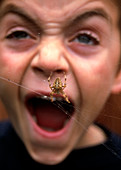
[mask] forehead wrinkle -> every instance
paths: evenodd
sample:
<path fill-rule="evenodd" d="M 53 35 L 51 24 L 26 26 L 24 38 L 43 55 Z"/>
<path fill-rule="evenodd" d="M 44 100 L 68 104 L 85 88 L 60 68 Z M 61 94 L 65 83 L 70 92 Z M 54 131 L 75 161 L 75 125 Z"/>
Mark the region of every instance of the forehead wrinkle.
<path fill-rule="evenodd" d="M 64 9 L 67 5 L 68 6 L 72 5 L 73 7 L 73 3 L 74 5 L 76 1 L 77 2 L 81 1 L 79 2 L 88 1 L 90 0 L 34 0 L 37 1 L 35 2 L 39 4 L 38 5 L 42 6 L 44 8 L 48 9 L 52 9 L 56 10 L 56 13 L 58 9 L 59 10 L 60 9 L 61 11 L 63 7 Z M 30 1 L 32 0 L 28 0 Z"/>
<path fill-rule="evenodd" d="M 1 6 L 0 13 L 4 12 L 5 5 L 6 7 L 7 5 L 9 9 L 9 5 L 12 6 L 12 5 L 15 6 L 14 9 L 18 8 L 19 11 L 21 10 L 23 14 L 27 14 L 27 13 L 34 18 L 40 19 L 46 22 L 54 20 L 57 22 L 58 21 L 62 22 L 61 21 L 67 18 L 68 20 L 69 16 L 72 16 L 73 11 L 77 10 L 73 8 L 73 4 L 75 4 L 75 1 L 80 2 L 80 0 L 60 0 L 62 1 L 54 0 L 34 0 L 34 4 L 32 0 L 27 1 L 25 0 L 18 1 L 16 4 L 16 0 L 12 0 L 6 1 L 8 0 L 3 0 L 3 11 L 2 8 L 2 4 Z M 81 0 L 81 4 L 83 1 L 84 3 L 90 0 Z M 36 10 L 36 11 L 34 10 L 35 8 Z M 49 16 L 48 14 L 49 12 Z M 78 5 L 77 6 L 78 8 Z M 20 7 L 20 10 L 19 9 Z"/>
<path fill-rule="evenodd" d="M 7 4 L 1 8 L 0 13 L 0 20 L 6 15 L 9 13 L 13 13 L 20 16 L 30 20 L 31 22 L 31 20 L 36 21 L 37 24 L 39 20 L 40 24 L 42 22 L 50 22 L 55 20 L 55 22 L 59 21 L 59 19 L 61 23 L 62 18 L 65 17 L 65 13 L 63 14 L 61 14 L 61 18 L 59 12 L 55 11 L 57 10 L 51 12 L 50 10 L 49 15 L 48 14 L 48 10 L 44 9 L 40 11 L 40 7 L 39 7 L 35 9 L 37 10 L 32 12 L 33 8 L 30 8 L 30 9 L 28 8 L 30 10 L 26 10 L 28 9 L 24 7 L 22 6 L 17 4 L 17 5 L 13 3 L 9 3 Z M 29 6 L 31 7 L 31 5 Z"/>
<path fill-rule="evenodd" d="M 99 15 L 110 21 L 112 21 L 111 20 L 110 16 L 106 13 L 106 11 L 100 8 L 90 9 L 88 5 L 88 7 L 86 10 L 85 6 L 87 6 L 87 4 L 90 4 L 90 1 L 88 0 L 84 0 L 80 1 L 82 2 L 80 6 L 78 5 L 75 6 L 75 8 L 72 8 L 73 5 L 72 4 L 73 1 L 70 0 L 70 1 L 69 5 L 65 5 L 63 9 L 62 10 L 50 9 L 50 11 L 48 12 L 49 9 L 41 7 L 39 3 L 44 1 L 36 0 L 35 1 L 35 6 L 32 5 L 33 0 L 30 0 L 31 3 L 27 3 L 26 1 L 26 5 L 21 2 L 24 0 L 20 0 L 22 1 L 16 5 L 13 0 L 10 4 L 9 2 L 1 11 L 0 9 L 0 17 L 2 16 L 6 13 L 12 10 L 19 13 L 29 19 L 37 23 L 35 24 L 38 25 L 40 24 L 41 26 L 45 24 L 45 27 L 48 23 L 48 26 L 58 26 L 61 24 L 62 28 L 63 27 L 65 23 L 65 27 L 66 26 L 70 24 L 71 22 L 74 23 L 82 19 L 90 17 L 92 17 L 87 14 L 92 14 Z M 96 0 L 92 0 L 91 3 L 93 2 Z M 27 9 L 25 6 L 29 7 L 28 8 L 28 11 Z M 34 8 L 36 8 L 36 11 L 34 11 Z M 92 13 L 89 11 L 93 11 Z M 84 14 L 87 13 L 86 15 Z M 47 14 L 49 13 L 49 15 Z"/>
<path fill-rule="evenodd" d="M 2 7 L 4 8 L 1 8 L 0 13 L 0 20 L 6 15 L 10 13 L 12 13 L 19 16 L 20 17 L 21 17 L 27 21 L 28 21 L 34 25 L 39 29 L 44 28 L 42 29 L 51 28 L 59 29 L 60 25 L 61 25 L 63 20 L 66 18 L 65 14 L 61 14 L 61 18 L 59 13 L 59 16 L 57 15 L 56 10 L 54 16 L 56 16 L 56 18 L 52 17 L 48 17 L 48 12 L 45 12 L 45 10 L 43 15 L 43 11 L 39 13 L 39 16 L 37 11 L 38 10 L 39 10 L 39 6 L 37 9 L 37 10 L 36 9 L 34 16 L 32 12 L 28 12 L 32 10 L 25 10 L 27 9 L 19 4 L 17 4 L 17 5 L 11 2 Z M 67 14 L 69 15 L 68 12 Z M 42 12 L 42 16 L 41 14 Z"/>
<path fill-rule="evenodd" d="M 6 15 L 10 13 L 13 14 L 14 14 L 25 20 L 27 22 L 32 24 L 33 25 L 39 30 L 41 29 L 40 24 L 41 26 L 41 21 L 39 21 L 40 25 L 38 24 L 38 20 L 37 19 L 32 17 L 28 14 L 26 10 L 25 10 L 21 7 L 17 6 L 13 4 L 9 4 L 7 5 L 1 10 L 0 11 L 0 20 Z"/>

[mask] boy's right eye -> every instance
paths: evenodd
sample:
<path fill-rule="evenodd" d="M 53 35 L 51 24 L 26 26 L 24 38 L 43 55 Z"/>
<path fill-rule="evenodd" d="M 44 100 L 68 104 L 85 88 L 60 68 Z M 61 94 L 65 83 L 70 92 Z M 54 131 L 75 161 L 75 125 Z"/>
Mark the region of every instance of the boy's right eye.
<path fill-rule="evenodd" d="M 13 51 L 21 52 L 19 51 L 23 52 L 28 50 L 37 44 L 38 44 L 38 41 L 39 39 L 37 35 L 39 35 L 34 33 L 36 32 L 33 32 L 30 30 L 23 28 L 14 28 L 12 29 L 11 29 L 6 33 L 5 40 L 6 47 L 15 50 Z"/>
<path fill-rule="evenodd" d="M 24 39 L 28 39 L 32 37 L 26 32 L 24 31 L 15 31 L 6 36 L 7 39 L 17 39 L 15 40 L 19 39 L 18 40 Z"/>

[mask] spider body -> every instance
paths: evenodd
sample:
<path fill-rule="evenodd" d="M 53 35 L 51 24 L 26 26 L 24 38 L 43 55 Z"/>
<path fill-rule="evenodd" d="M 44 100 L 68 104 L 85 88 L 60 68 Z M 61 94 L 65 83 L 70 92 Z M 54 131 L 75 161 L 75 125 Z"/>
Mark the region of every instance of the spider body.
<path fill-rule="evenodd" d="M 54 85 L 50 87 L 52 87 L 51 90 L 52 90 L 56 93 L 59 94 L 61 90 L 63 90 L 64 87 L 63 86 L 61 81 L 59 77 L 57 78 L 56 79 L 53 84 Z"/>
<path fill-rule="evenodd" d="M 65 77 L 65 81 L 63 84 L 62 82 L 60 78 L 61 77 L 57 77 L 54 82 L 52 86 L 50 82 L 51 74 L 48 79 L 50 89 L 52 90 L 50 94 L 51 102 L 53 102 L 53 95 L 56 94 L 62 94 L 65 99 L 69 104 L 70 102 L 66 94 L 63 90 L 65 89 L 66 85 L 66 74 Z"/>

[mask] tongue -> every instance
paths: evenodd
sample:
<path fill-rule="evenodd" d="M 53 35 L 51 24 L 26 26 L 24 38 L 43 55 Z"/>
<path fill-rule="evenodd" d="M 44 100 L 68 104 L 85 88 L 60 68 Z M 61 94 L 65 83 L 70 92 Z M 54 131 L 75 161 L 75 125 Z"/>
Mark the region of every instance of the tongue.
<path fill-rule="evenodd" d="M 40 107 L 40 105 L 36 107 L 36 112 L 37 122 L 39 126 L 44 128 L 47 129 L 45 128 L 50 129 L 57 130 L 61 129 L 64 125 L 65 121 L 67 120 L 67 116 L 61 109 L 57 108 L 57 106 L 52 103 L 49 102 L 47 103 L 44 104 L 44 102 Z"/>

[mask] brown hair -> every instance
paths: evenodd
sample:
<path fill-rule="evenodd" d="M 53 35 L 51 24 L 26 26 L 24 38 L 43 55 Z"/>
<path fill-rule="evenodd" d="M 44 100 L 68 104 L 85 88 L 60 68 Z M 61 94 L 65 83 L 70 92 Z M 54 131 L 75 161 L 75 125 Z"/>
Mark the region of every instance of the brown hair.
<path fill-rule="evenodd" d="M 121 33 L 121 0 L 113 0 L 113 1 L 116 5 L 118 9 L 119 13 L 119 20 L 118 25 Z"/>

